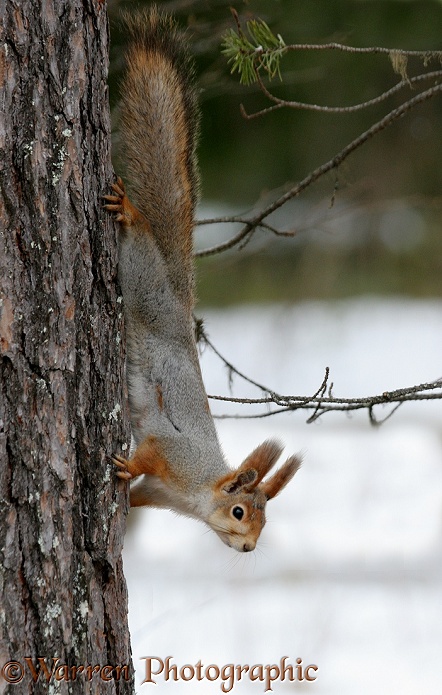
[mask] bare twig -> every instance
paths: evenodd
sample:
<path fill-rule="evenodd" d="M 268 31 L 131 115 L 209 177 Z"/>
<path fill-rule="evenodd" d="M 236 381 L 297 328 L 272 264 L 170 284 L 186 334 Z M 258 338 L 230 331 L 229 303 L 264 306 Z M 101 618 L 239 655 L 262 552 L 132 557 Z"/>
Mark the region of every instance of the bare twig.
<path fill-rule="evenodd" d="M 291 395 L 282 395 L 267 386 L 252 379 L 239 370 L 219 352 L 210 340 L 200 323 L 199 328 L 200 340 L 210 348 L 224 364 L 227 368 L 230 376 L 234 374 L 259 390 L 262 395 L 255 398 L 241 398 L 230 396 L 208 395 L 211 400 L 248 405 L 278 405 L 278 409 L 270 409 L 257 414 L 229 414 L 214 416 L 218 418 L 248 419 L 261 418 L 289 411 L 304 410 L 313 411 L 306 421 L 312 423 L 327 412 L 338 411 L 348 412 L 366 409 L 371 423 L 375 425 L 379 425 L 386 421 L 405 402 L 442 399 L 442 379 L 390 391 L 385 391 L 376 395 L 352 398 L 345 397 L 341 398 L 332 395 L 333 384 L 329 385 L 330 369 L 326 367 L 324 377 L 318 389 L 311 396 Z M 379 419 L 374 415 L 374 408 L 381 405 L 389 405 L 393 406 L 386 417 Z"/>
<path fill-rule="evenodd" d="M 211 349 L 224 364 L 227 368 L 230 374 L 235 374 L 250 384 L 256 387 L 262 391 L 269 394 L 266 398 L 260 400 L 261 403 L 270 402 L 275 402 L 278 398 L 277 393 L 268 389 L 263 385 L 247 376 L 241 372 L 221 354 L 210 340 L 201 323 L 198 324 L 198 340 L 211 348 Z M 224 398 L 218 397 L 219 400 L 229 400 Z M 211 398 L 217 398 L 215 395 Z"/>
<path fill-rule="evenodd" d="M 260 226 L 266 218 L 290 200 L 296 197 L 323 176 L 333 170 L 338 168 L 347 158 L 351 154 L 367 141 L 396 121 L 418 105 L 428 100 L 442 91 L 442 84 L 438 84 L 422 92 L 391 111 L 356 138 L 331 159 L 314 170 L 301 181 L 269 205 L 262 211 L 250 219 L 246 221 L 243 227 L 237 234 L 227 241 L 207 249 L 196 252 L 195 257 L 204 257 L 216 254 L 235 247 Z"/>
<path fill-rule="evenodd" d="M 436 79 L 442 77 L 442 71 L 438 70 L 418 75 L 412 78 L 403 79 L 395 85 L 378 96 L 364 102 L 348 106 L 327 106 L 282 99 L 277 97 L 270 92 L 263 82 L 260 75 L 257 75 L 257 79 L 260 89 L 268 99 L 272 101 L 275 105 L 250 114 L 247 113 L 243 105 L 240 106 L 241 114 L 248 120 L 259 117 L 277 109 L 287 107 L 300 110 L 306 110 L 324 113 L 347 114 L 362 110 L 371 106 L 378 105 L 403 88 L 407 86 L 412 87 L 425 80 Z"/>
<path fill-rule="evenodd" d="M 322 51 L 333 50 L 358 54 L 386 54 L 390 56 L 395 55 L 407 57 L 420 57 L 426 61 L 432 58 L 442 59 L 442 51 L 424 50 L 415 50 L 393 49 L 385 47 L 355 47 L 333 42 L 322 44 L 293 44 L 284 46 L 286 51 Z"/>
<path fill-rule="evenodd" d="M 313 414 L 308 417 L 307 422 L 311 423 L 326 413 L 335 411 L 348 412 L 367 409 L 371 424 L 377 425 L 382 424 L 405 402 L 428 400 L 442 400 L 442 379 L 434 382 L 422 384 L 405 388 L 395 391 L 387 391 L 377 395 L 355 398 L 342 398 L 318 396 L 279 396 L 274 399 L 270 396 L 263 398 L 251 399 L 209 395 L 209 399 L 250 405 L 261 404 L 275 404 L 281 406 L 277 409 L 269 410 L 256 414 L 229 414 L 214 416 L 223 419 L 227 418 L 240 419 L 250 419 L 266 417 L 285 412 L 299 410 L 313 410 Z M 386 417 L 380 420 L 373 415 L 375 406 L 392 404 L 394 406 Z M 438 390 L 437 394 L 428 392 L 432 390 Z"/>

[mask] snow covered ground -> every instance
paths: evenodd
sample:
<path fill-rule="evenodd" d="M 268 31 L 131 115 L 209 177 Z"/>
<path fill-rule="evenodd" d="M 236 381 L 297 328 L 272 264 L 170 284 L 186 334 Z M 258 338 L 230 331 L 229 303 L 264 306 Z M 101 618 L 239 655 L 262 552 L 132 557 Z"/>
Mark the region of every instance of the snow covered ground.
<path fill-rule="evenodd" d="M 290 664 L 317 665 L 315 682 L 273 682 L 274 693 L 315 693 L 319 695 L 413 695 L 442 693 L 442 401 L 405 404 L 379 429 L 369 425 L 367 415 L 327 414 L 314 424 L 306 425 L 306 414 L 296 413 L 257 420 L 218 420 L 222 448 L 235 466 L 260 442 L 272 436 L 284 441 L 287 454 L 302 450 L 305 464 L 287 489 L 268 505 L 268 521 L 255 554 L 240 555 L 224 546 L 215 535 L 198 523 L 156 510 L 136 510 L 125 544 L 125 570 L 128 583 L 133 654 L 139 693 L 221 693 L 228 680 L 164 681 L 164 673 L 154 677 L 158 685 L 140 683 L 146 675 L 144 657 L 171 657 L 175 665 L 226 665 L 278 664 L 284 655 Z M 295 306 L 252 307 L 206 313 L 206 328 L 216 347 L 242 371 L 283 394 L 308 395 L 320 386 L 326 365 L 330 367 L 335 396 L 365 396 L 442 377 L 442 302 L 366 299 L 332 303 L 307 303 Z M 229 394 L 226 370 L 208 349 L 201 357 L 208 393 Z M 245 676 L 230 692 L 249 695 L 265 693 L 266 683 Z M 234 395 L 259 395 L 234 378 Z M 213 403 L 213 412 L 241 412 L 241 406 Z"/>

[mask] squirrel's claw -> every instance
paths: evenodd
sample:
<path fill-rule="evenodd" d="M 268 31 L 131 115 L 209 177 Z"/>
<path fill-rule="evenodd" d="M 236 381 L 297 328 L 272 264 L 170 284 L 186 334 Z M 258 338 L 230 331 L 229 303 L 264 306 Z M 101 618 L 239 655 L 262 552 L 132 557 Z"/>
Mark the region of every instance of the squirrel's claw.
<path fill-rule="evenodd" d="M 118 455 L 114 455 L 112 458 L 113 463 L 121 470 L 116 471 L 116 476 L 124 480 L 131 480 L 133 476 L 130 473 L 127 468 L 127 460 L 122 457 Z"/>
<path fill-rule="evenodd" d="M 132 475 L 128 472 L 118 471 L 116 474 L 117 477 L 123 480 L 128 481 L 132 479 Z"/>
<path fill-rule="evenodd" d="M 123 209 L 123 199 L 125 196 L 125 187 L 122 179 L 119 176 L 116 183 L 111 184 L 111 187 L 114 193 L 115 194 L 107 194 L 102 196 L 103 201 L 104 200 L 108 202 L 103 207 L 110 212 L 121 212 Z"/>
<path fill-rule="evenodd" d="M 120 201 L 121 196 L 107 195 L 103 195 L 101 199 L 106 200 L 110 202 L 111 203 L 118 203 L 118 201 Z"/>
<path fill-rule="evenodd" d="M 110 186 L 119 197 L 123 197 L 125 194 L 125 187 L 123 181 L 120 176 L 119 178 L 118 176 L 117 180 L 118 181 Z"/>
<path fill-rule="evenodd" d="M 118 177 L 117 182 L 111 185 L 114 194 L 103 195 L 102 198 L 105 202 L 103 206 L 106 211 L 114 214 L 114 219 L 125 227 L 130 227 L 138 220 L 142 220 L 142 215 L 130 202 L 126 194 L 124 184 L 121 178 Z M 143 219 L 143 224 L 147 225 L 147 221 Z"/>
<path fill-rule="evenodd" d="M 116 454 L 112 456 L 112 460 L 114 464 L 118 467 L 123 468 L 127 468 L 127 460 L 121 456 L 120 456 Z"/>

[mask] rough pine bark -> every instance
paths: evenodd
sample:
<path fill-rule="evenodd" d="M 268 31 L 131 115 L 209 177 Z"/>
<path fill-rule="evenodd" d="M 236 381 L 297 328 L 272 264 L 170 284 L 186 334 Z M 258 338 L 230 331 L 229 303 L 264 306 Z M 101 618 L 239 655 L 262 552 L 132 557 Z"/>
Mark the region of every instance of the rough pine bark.
<path fill-rule="evenodd" d="M 121 553 L 127 493 L 115 480 L 108 455 L 126 448 L 129 430 L 123 390 L 123 353 L 121 306 L 116 287 L 116 230 L 102 211 L 100 196 L 108 191 L 112 175 L 109 152 L 110 132 L 107 91 L 108 29 L 105 0 L 0 0 L 0 352 L 1 358 L 0 439 L 0 693 L 133 693 L 132 674 L 104 669 L 97 673 L 95 667 L 130 665 L 126 588 L 122 572 Z"/>

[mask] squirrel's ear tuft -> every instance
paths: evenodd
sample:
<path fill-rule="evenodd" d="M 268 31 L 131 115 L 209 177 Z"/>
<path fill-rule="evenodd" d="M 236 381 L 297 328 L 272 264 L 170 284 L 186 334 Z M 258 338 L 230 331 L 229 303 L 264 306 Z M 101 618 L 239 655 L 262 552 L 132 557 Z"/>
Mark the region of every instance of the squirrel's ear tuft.
<path fill-rule="evenodd" d="M 235 493 L 243 489 L 256 485 L 258 474 L 256 470 L 250 468 L 245 471 L 239 470 L 234 472 L 222 480 L 221 488 L 223 491 L 229 494 Z"/>
<path fill-rule="evenodd" d="M 302 460 L 300 456 L 295 455 L 289 458 L 273 476 L 260 485 L 260 489 L 264 492 L 268 500 L 274 498 L 288 483 L 299 469 L 301 465 Z"/>
<path fill-rule="evenodd" d="M 259 484 L 261 481 L 274 465 L 279 457 L 283 448 L 280 443 L 274 440 L 267 440 L 256 448 L 245 460 L 240 467 L 238 471 L 244 471 L 251 468 L 257 471 L 257 477 L 256 484 Z"/>

